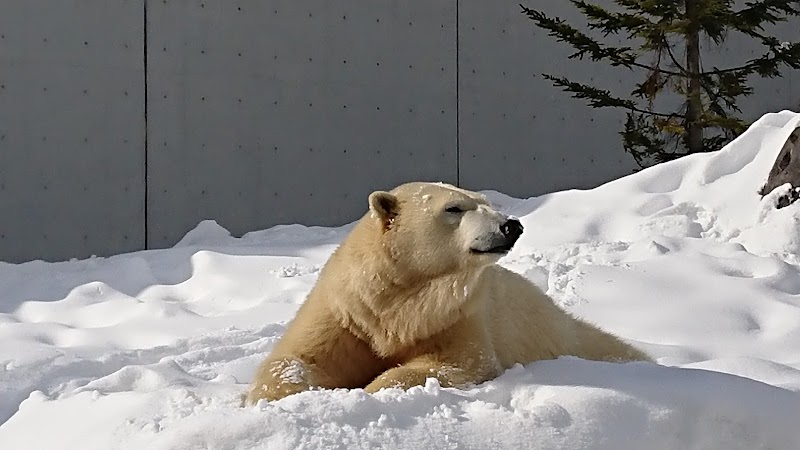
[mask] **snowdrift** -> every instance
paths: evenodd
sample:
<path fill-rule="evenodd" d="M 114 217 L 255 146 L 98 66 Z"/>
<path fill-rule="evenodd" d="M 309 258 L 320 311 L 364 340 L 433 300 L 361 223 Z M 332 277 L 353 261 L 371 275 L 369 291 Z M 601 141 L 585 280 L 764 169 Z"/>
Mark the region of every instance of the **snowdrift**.
<path fill-rule="evenodd" d="M 38 262 L 15 265 L 0 263 L 0 449 L 223 448 L 399 448 L 706 449 L 800 449 L 800 203 L 779 210 L 773 207 L 777 191 L 763 199 L 757 194 L 786 138 L 800 123 L 800 115 L 786 111 L 764 116 L 738 139 L 717 153 L 695 155 L 658 166 L 587 191 L 566 191 L 520 201 L 492 191 L 487 194 L 502 209 L 521 218 L 527 230 L 515 249 L 500 263 L 539 284 L 566 309 L 617 334 L 653 355 L 659 363 L 595 363 L 568 357 L 513 368 L 498 378 L 470 390 L 444 389 L 434 381 L 409 391 L 387 390 L 371 396 L 358 389 L 307 392 L 252 408 L 239 408 L 240 397 L 260 361 L 269 352 L 313 284 L 322 265 L 349 228 L 277 227 L 235 238 L 215 222 L 203 222 L 173 248 L 55 264 Z"/>

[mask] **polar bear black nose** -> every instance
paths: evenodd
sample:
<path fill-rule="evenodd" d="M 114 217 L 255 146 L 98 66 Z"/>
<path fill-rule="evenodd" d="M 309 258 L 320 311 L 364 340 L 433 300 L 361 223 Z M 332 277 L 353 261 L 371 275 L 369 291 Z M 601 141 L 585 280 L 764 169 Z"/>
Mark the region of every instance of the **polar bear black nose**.
<path fill-rule="evenodd" d="M 506 237 L 509 241 L 514 242 L 520 237 L 523 231 L 523 227 L 520 221 L 516 219 L 510 219 L 500 226 L 501 233 Z"/>

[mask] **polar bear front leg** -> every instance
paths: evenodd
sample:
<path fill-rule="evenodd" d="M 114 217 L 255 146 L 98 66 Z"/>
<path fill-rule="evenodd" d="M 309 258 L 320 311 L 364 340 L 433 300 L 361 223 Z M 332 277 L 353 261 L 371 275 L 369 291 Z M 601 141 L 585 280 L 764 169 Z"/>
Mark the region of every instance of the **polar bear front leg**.
<path fill-rule="evenodd" d="M 259 367 L 245 399 L 245 404 L 254 405 L 261 399 L 272 401 L 310 389 L 321 388 L 350 388 L 363 387 L 387 368 L 387 364 L 375 356 L 367 343 L 359 339 L 346 329 L 338 325 L 327 310 L 318 308 L 313 314 L 308 314 L 309 301 L 290 324 L 270 355 Z"/>
<path fill-rule="evenodd" d="M 465 387 L 481 383 L 497 376 L 501 370 L 487 333 L 478 318 L 465 318 L 453 326 L 414 346 L 402 364 L 386 371 L 374 379 L 365 389 L 370 394 L 384 388 L 396 388 L 407 389 L 414 386 L 424 385 L 427 378 L 437 378 L 443 387 Z"/>
<path fill-rule="evenodd" d="M 454 364 L 434 360 L 429 354 L 424 357 L 419 358 L 397 367 L 388 370 L 371 382 L 365 389 L 367 393 L 373 393 L 385 388 L 394 388 L 407 389 L 414 386 L 424 385 L 427 378 L 436 378 L 442 387 L 465 387 L 483 382 L 495 376 L 491 371 L 460 367 Z"/>
<path fill-rule="evenodd" d="M 277 400 L 290 395 L 307 390 L 315 386 L 319 386 L 321 375 L 318 369 L 297 357 L 289 356 L 282 357 L 271 357 L 262 363 L 252 383 L 246 399 L 246 404 L 254 406 L 261 398 L 269 401 Z"/>

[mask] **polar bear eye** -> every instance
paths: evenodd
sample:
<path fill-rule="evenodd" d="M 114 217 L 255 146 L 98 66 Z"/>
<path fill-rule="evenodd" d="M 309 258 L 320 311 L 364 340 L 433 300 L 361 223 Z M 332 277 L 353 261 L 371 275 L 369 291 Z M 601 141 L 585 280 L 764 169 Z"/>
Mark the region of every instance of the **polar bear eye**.
<path fill-rule="evenodd" d="M 446 212 L 455 214 L 459 214 L 464 212 L 464 211 L 461 207 L 457 206 L 450 206 L 445 209 Z"/>

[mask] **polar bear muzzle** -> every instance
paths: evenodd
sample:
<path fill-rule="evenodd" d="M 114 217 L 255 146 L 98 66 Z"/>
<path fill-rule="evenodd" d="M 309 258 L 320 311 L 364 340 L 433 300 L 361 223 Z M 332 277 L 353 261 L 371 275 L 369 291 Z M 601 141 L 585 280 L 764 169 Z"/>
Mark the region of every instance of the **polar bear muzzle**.
<path fill-rule="evenodd" d="M 523 227 L 519 220 L 512 218 L 503 223 L 497 230 L 491 233 L 484 234 L 475 239 L 470 249 L 471 252 L 481 254 L 504 254 L 509 252 L 522 234 Z"/>

